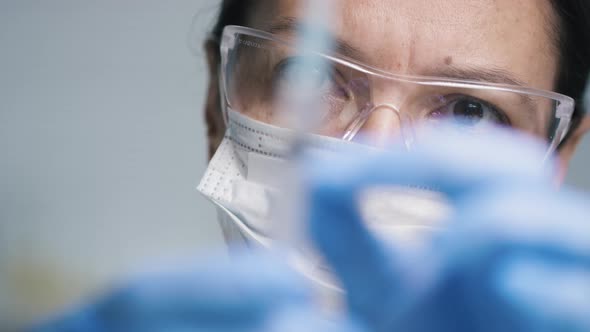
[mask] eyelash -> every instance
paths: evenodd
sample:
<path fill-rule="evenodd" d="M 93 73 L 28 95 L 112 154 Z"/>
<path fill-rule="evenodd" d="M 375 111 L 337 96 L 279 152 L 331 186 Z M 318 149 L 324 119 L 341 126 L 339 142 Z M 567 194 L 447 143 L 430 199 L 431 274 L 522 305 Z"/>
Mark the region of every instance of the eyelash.
<path fill-rule="evenodd" d="M 494 104 L 473 96 L 462 94 L 453 94 L 451 95 L 447 95 L 444 97 L 447 102 L 443 105 L 437 108 L 437 110 L 441 109 L 441 108 L 458 101 L 463 100 L 467 100 L 482 104 L 489 108 L 500 121 L 502 125 L 510 127 L 512 126 L 510 119 L 507 115 L 505 111 L 498 107 Z"/>

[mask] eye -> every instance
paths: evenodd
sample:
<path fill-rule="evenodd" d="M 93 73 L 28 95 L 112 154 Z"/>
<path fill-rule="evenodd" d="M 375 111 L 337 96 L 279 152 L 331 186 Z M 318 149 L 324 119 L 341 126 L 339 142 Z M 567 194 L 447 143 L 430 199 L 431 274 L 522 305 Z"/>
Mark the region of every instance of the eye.
<path fill-rule="evenodd" d="M 452 122 L 461 126 L 471 128 L 483 125 L 492 125 L 509 126 L 510 122 L 506 115 L 500 110 L 495 107 L 490 103 L 484 101 L 473 97 L 460 96 L 454 97 L 445 97 L 444 99 L 449 101 L 446 104 L 432 112 L 428 115 L 430 120 L 443 120 Z"/>
<path fill-rule="evenodd" d="M 317 57 L 290 57 L 278 63 L 273 70 L 271 91 L 278 108 L 287 114 L 303 114 L 310 117 L 310 123 L 320 132 L 336 135 L 334 133 L 343 131 L 357 113 L 357 107 L 354 93 L 351 89 L 350 82 L 334 64 L 322 58 L 318 62 Z"/>
<path fill-rule="evenodd" d="M 314 89 L 322 87 L 330 77 L 330 73 L 326 70 L 326 66 L 319 62 L 304 58 L 291 58 L 283 61 L 278 65 L 275 74 L 275 83 L 284 85 L 284 88 L 293 88 L 302 87 Z"/>
<path fill-rule="evenodd" d="M 301 96 L 301 93 L 310 94 L 314 97 L 321 97 L 322 99 L 336 97 L 346 97 L 347 93 L 338 82 L 337 73 L 331 65 L 324 60 L 313 57 L 294 57 L 283 60 L 279 63 L 275 69 L 273 77 L 274 88 L 282 93 L 286 93 L 290 95 Z"/>

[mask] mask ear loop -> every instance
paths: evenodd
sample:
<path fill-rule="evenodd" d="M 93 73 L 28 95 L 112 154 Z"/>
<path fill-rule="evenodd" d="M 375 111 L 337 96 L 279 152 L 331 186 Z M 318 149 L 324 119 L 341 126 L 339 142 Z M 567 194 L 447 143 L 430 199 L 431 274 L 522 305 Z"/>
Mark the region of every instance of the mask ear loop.
<path fill-rule="evenodd" d="M 350 124 L 342 138 L 344 141 L 352 141 L 366 122 L 371 114 L 376 110 L 384 108 L 394 112 L 399 120 L 401 137 L 407 150 L 410 151 L 415 143 L 415 133 L 413 128 L 411 119 L 404 116 L 400 109 L 391 104 L 381 104 L 376 106 L 370 105 L 362 110 L 360 115 Z"/>

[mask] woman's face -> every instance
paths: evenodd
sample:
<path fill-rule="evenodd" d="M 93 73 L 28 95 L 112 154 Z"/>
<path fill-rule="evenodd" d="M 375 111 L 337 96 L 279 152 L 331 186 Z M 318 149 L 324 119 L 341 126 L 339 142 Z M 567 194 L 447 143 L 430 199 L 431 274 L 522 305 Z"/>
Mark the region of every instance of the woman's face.
<path fill-rule="evenodd" d="M 338 9 L 325 27 L 341 45 L 350 50 L 358 60 L 368 65 L 395 73 L 431 76 L 445 76 L 520 85 L 554 91 L 558 72 L 557 21 L 552 6 L 548 0 L 447 0 L 443 1 L 425 0 L 338 0 Z M 248 18 L 248 26 L 273 33 L 288 38 L 295 33 L 296 25 L 305 21 L 304 1 L 292 0 L 259 0 Z M 376 114 L 373 123 L 376 130 L 387 130 L 388 114 Z"/>

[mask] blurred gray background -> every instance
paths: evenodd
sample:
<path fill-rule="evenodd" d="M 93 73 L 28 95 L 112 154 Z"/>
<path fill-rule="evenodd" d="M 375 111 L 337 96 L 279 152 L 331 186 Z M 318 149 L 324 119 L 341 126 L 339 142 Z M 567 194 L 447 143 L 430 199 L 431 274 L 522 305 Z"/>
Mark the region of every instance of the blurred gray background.
<path fill-rule="evenodd" d="M 195 189 L 206 166 L 205 134 L 202 113 L 207 73 L 200 46 L 218 10 L 217 0 L 0 0 L 0 326 L 31 320 L 72 303 L 153 260 L 162 260 L 171 257 L 197 255 L 223 243 L 216 224 L 214 211 Z"/>
<path fill-rule="evenodd" d="M 31 321 L 78 301 L 151 261 L 172 257 L 198 255 L 210 250 L 222 250 L 222 242 L 212 208 L 194 189 L 206 165 L 205 137 L 202 110 L 207 77 L 200 45 L 217 13 L 218 0 L 0 0 L 0 327 Z M 590 163 L 590 140 L 586 139 L 572 166 L 569 183 L 590 190 L 590 177 L 585 173 Z"/>

